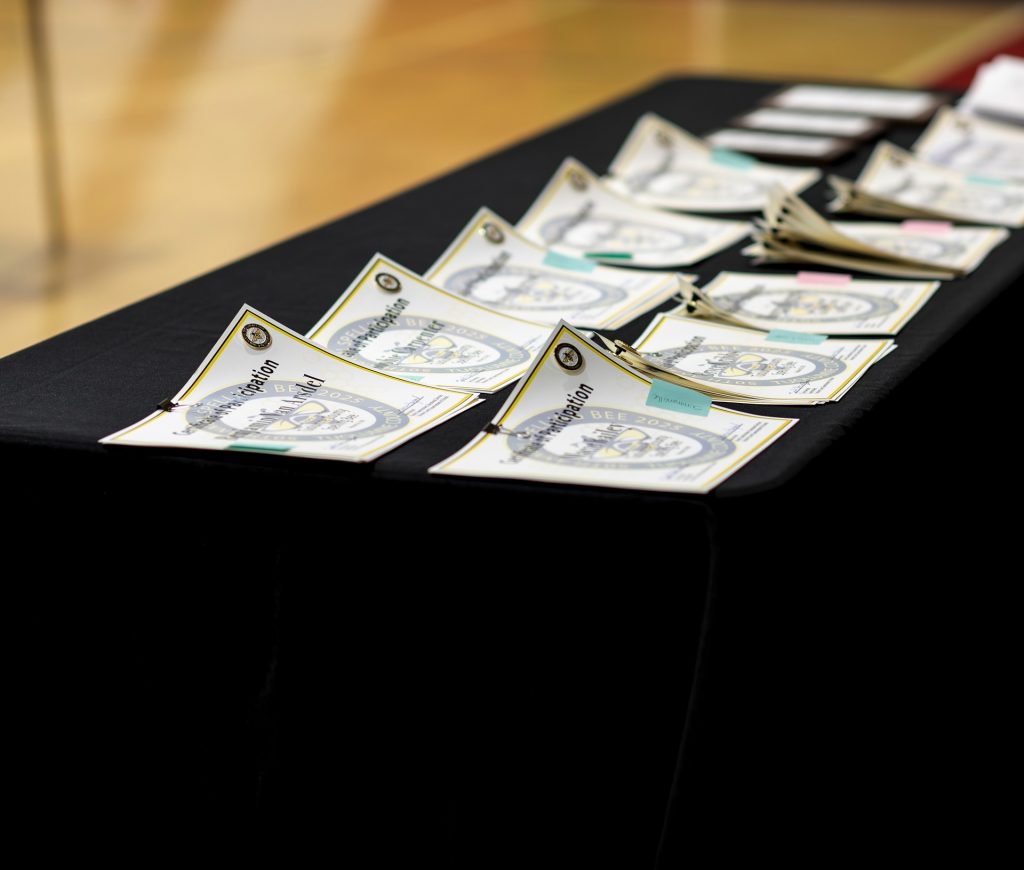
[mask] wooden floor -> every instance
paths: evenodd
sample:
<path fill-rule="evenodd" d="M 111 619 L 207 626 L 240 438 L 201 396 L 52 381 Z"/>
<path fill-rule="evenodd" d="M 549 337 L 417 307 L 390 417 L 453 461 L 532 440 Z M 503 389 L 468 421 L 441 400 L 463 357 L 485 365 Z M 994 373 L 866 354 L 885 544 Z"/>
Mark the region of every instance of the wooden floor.
<path fill-rule="evenodd" d="M 0 0 L 0 353 L 8 353 L 463 163 L 669 72 L 694 71 L 793 77 L 847 77 L 911 85 L 924 83 L 1003 40 L 1024 25 L 1024 3 L 770 0 L 212 0 L 38 0 L 51 63 L 60 173 L 68 246 L 60 257 L 48 251 L 25 0 Z M 338 275 L 339 291 L 354 276 Z"/>

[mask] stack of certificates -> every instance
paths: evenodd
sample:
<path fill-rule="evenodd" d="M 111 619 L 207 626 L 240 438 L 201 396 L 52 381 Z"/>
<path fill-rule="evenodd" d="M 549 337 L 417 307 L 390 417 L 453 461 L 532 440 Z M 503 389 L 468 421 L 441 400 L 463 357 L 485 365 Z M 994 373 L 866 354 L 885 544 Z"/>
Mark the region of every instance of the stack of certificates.
<path fill-rule="evenodd" d="M 685 492 L 707 492 L 764 450 L 798 421 L 792 419 L 754 415 L 712 405 L 706 396 L 642 374 L 566 323 L 558 326 L 528 372 L 488 426 L 458 453 L 430 469 L 433 473 Z"/>
<path fill-rule="evenodd" d="M 527 238 L 558 253 L 615 265 L 632 265 L 656 268 L 671 268 L 693 264 L 732 245 L 749 234 L 750 226 L 746 221 L 725 220 L 673 213 L 641 204 L 613 190 L 611 186 L 578 161 L 568 157 L 518 224 L 517 229 Z"/>
<path fill-rule="evenodd" d="M 642 271 L 598 264 L 595 259 L 578 257 L 554 251 L 523 235 L 491 210 L 482 208 L 460 233 L 438 260 L 424 275 L 427 279 L 450 293 L 500 313 L 528 319 L 551 326 L 563 320 L 578 326 L 614 329 L 653 309 L 673 296 L 684 281 L 696 276 L 668 272 Z"/>
<path fill-rule="evenodd" d="M 961 113 L 944 107 L 936 115 L 932 122 L 914 145 L 913 150 L 918 157 L 936 165 L 989 178 L 997 178 L 1024 183 L 1024 126 L 1002 123 Z"/>
<path fill-rule="evenodd" d="M 892 339 L 829 339 L 823 335 L 775 330 L 766 333 L 689 317 L 658 314 L 633 348 L 625 343 L 605 341 L 606 348 L 643 373 L 704 394 L 716 400 L 743 404 L 812 405 L 839 400 L 870 366 L 895 349 Z"/>
<path fill-rule="evenodd" d="M 966 275 L 975 269 L 993 248 L 1007 238 L 1007 230 L 982 227 L 960 227 L 939 221 L 915 220 L 899 222 L 835 222 L 825 219 L 798 197 L 778 189 L 771 196 L 763 218 L 752 234 L 755 243 L 743 251 L 760 262 L 792 262 L 822 264 L 856 271 L 901 277 L 947 280 Z"/>
<path fill-rule="evenodd" d="M 680 305 L 670 313 L 687 317 L 705 319 L 724 324 L 767 331 L 832 335 L 895 335 L 913 317 L 938 289 L 939 281 L 923 281 L 854 279 L 850 274 L 801 271 L 791 274 L 774 274 L 723 272 L 702 289 L 685 281 L 677 297 Z"/>
<path fill-rule="evenodd" d="M 638 119 L 603 179 L 572 157 L 565 160 L 516 225 L 482 207 L 423 275 L 377 253 L 305 336 L 244 305 L 184 387 L 139 421 L 103 439 L 104 443 L 256 452 L 369 462 L 518 382 L 493 420 L 469 444 L 430 472 L 687 492 L 707 492 L 770 445 L 798 421 L 759 416 L 712 404 L 807 406 L 837 401 L 896 347 L 893 338 L 936 292 L 940 281 L 968 274 L 1009 234 L 1002 226 L 954 226 L 951 221 L 1024 226 L 1024 129 L 943 108 L 910 154 L 883 141 L 856 181 L 831 176 L 836 209 L 898 220 L 836 223 L 819 215 L 798 196 L 821 176 L 816 169 L 774 166 L 706 144 L 658 115 Z M 783 115 L 826 107 L 836 100 L 892 118 L 924 120 L 939 100 L 923 93 L 799 86 L 774 97 Z M 755 241 L 743 251 L 763 262 L 815 263 L 840 268 L 844 272 L 722 273 L 699 289 L 694 276 L 673 271 L 719 253 L 750 234 Z M 584 330 L 616 330 L 674 299 L 675 309 L 657 314 L 632 345 Z M 735 213 L 764 210 L 756 224 L 687 212 Z M 852 272 L 876 273 L 885 279 L 854 277 Z"/>
<path fill-rule="evenodd" d="M 875 149 L 869 161 L 855 182 L 832 175 L 828 180 L 838 197 L 831 205 L 833 211 L 897 218 L 931 218 L 1020 227 L 1024 224 L 1024 185 L 1000 177 L 961 172 L 922 160 L 888 142 L 882 142 Z"/>
<path fill-rule="evenodd" d="M 820 178 L 820 171 L 812 168 L 791 168 L 771 165 L 734 151 L 711 147 L 681 128 L 654 114 L 646 114 L 639 120 L 611 164 L 607 181 L 609 188 L 646 205 L 676 210 L 706 212 L 738 212 L 763 210 L 772 187 L 779 186 L 793 193 L 800 193 Z"/>

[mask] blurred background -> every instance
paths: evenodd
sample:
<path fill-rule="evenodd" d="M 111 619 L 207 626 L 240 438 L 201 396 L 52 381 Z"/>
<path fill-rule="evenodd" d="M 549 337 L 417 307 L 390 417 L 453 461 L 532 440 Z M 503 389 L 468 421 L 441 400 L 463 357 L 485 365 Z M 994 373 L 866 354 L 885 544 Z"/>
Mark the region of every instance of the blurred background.
<path fill-rule="evenodd" d="M 485 0 L 0 0 L 0 354 L 6 354 L 445 171 L 668 74 L 689 72 L 786 79 L 846 79 L 909 86 L 967 86 L 972 69 L 997 51 L 1024 54 L 1024 3 L 979 0 Z M 338 275 L 339 292 L 355 276 Z"/>

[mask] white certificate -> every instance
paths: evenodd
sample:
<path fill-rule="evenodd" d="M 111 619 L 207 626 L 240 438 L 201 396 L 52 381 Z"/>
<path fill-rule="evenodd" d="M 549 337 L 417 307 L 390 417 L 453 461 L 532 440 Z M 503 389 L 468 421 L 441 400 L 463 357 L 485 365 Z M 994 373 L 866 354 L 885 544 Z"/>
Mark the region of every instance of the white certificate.
<path fill-rule="evenodd" d="M 780 329 L 801 332 L 841 335 L 895 335 L 930 298 L 939 286 L 939 281 L 883 280 L 860 279 L 829 273 L 802 272 L 785 274 L 722 272 L 701 289 L 717 307 L 763 330 Z"/>
<path fill-rule="evenodd" d="M 768 131 L 799 133 L 809 133 L 819 135 L 841 137 L 855 137 L 868 136 L 880 126 L 876 120 L 868 116 L 823 112 L 794 111 L 766 107 L 749 112 L 734 121 L 747 127 Z"/>
<path fill-rule="evenodd" d="M 705 138 L 707 142 L 716 147 L 746 151 L 771 155 L 801 157 L 808 159 L 820 159 L 848 148 L 849 142 L 843 138 L 763 132 L 743 129 L 728 128 L 716 131 Z"/>
<path fill-rule="evenodd" d="M 679 278 L 673 273 L 642 271 L 598 265 L 595 261 L 557 253 L 524 237 L 510 224 L 486 208 L 482 207 L 427 273 L 426 279 L 451 293 L 498 311 L 552 326 L 563 320 L 577 326 L 613 329 L 651 310 L 671 298 L 679 288 Z"/>
<path fill-rule="evenodd" d="M 886 253 L 909 258 L 968 273 L 979 265 L 992 249 L 1008 237 L 1008 230 L 1000 228 L 957 226 L 928 226 L 929 222 L 907 221 L 903 222 L 831 221 L 833 229 L 863 244 L 870 245 Z"/>
<path fill-rule="evenodd" d="M 681 128 L 654 114 L 647 114 L 639 119 L 610 166 L 607 183 L 610 188 L 645 204 L 663 208 L 711 212 L 759 211 L 766 205 L 768 192 L 772 185 L 779 185 L 791 192 L 800 193 L 820 178 L 820 171 L 812 168 L 789 168 L 763 164 L 747 156 L 715 150 Z"/>
<path fill-rule="evenodd" d="M 960 172 L 926 162 L 888 142 L 881 142 L 876 147 L 867 164 L 854 184 L 852 210 L 856 210 L 856 196 L 862 193 L 914 210 L 919 210 L 922 215 L 980 224 L 998 224 L 1016 227 L 1024 225 L 1024 185 L 1003 179 Z"/>
<path fill-rule="evenodd" d="M 941 98 L 927 92 L 805 84 L 792 86 L 770 98 L 770 103 L 777 107 L 806 110 L 853 113 L 891 119 L 915 120 L 926 116 L 941 103 Z"/>
<path fill-rule="evenodd" d="M 923 160 L 963 172 L 1024 182 L 1024 128 L 959 113 L 944 106 L 936 115 L 927 129 L 914 145 L 914 151 Z"/>
<path fill-rule="evenodd" d="M 309 333 L 308 337 L 342 357 L 372 369 L 433 386 L 480 392 L 495 392 L 522 375 L 550 333 L 550 327 L 497 312 L 433 286 L 400 265 L 378 253 Z"/>
<path fill-rule="evenodd" d="M 102 439 L 101 443 L 160 447 L 263 452 L 360 462 L 370 461 L 479 402 L 476 394 L 433 388 L 375 372 L 337 356 L 248 306 L 243 307 L 184 387 L 159 410 L 138 422 Z"/>
<path fill-rule="evenodd" d="M 1007 120 L 1019 125 L 1024 125 L 1024 64 L 1024 58 L 1008 55 L 999 55 L 990 62 L 980 66 L 967 92 L 958 105 L 960 112 Z"/>
<path fill-rule="evenodd" d="M 611 190 L 588 169 L 576 160 L 568 158 L 516 227 L 528 238 L 562 253 L 616 264 L 666 268 L 692 264 L 725 249 L 748 235 L 751 228 L 749 223 L 675 214 L 638 204 Z"/>
<path fill-rule="evenodd" d="M 829 339 L 813 344 L 776 339 L 763 332 L 710 323 L 706 320 L 659 314 L 633 346 L 646 360 L 713 389 L 722 388 L 779 404 L 814 404 L 838 400 L 869 367 L 893 348 L 893 341 L 886 339 Z"/>
<path fill-rule="evenodd" d="M 752 415 L 711 405 L 705 417 L 649 405 L 653 383 L 599 348 L 565 323 L 557 327 L 546 347 L 489 427 L 459 452 L 430 469 L 432 473 L 499 478 L 509 478 L 636 489 L 700 493 L 710 491 L 795 424 L 796 420 Z"/>

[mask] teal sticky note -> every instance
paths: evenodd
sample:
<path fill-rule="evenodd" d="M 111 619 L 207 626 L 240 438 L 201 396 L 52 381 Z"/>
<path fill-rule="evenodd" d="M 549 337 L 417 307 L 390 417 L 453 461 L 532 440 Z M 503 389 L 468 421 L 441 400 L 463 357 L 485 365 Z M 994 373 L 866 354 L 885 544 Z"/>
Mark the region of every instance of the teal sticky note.
<path fill-rule="evenodd" d="M 603 259 L 617 259 L 628 260 L 632 259 L 633 254 L 629 252 L 588 252 L 584 255 L 587 257 Z"/>
<path fill-rule="evenodd" d="M 969 183 L 998 186 L 1003 186 L 1008 183 L 1006 179 L 983 176 L 975 175 L 971 175 L 966 179 Z"/>
<path fill-rule="evenodd" d="M 424 376 L 420 376 L 402 375 L 403 379 L 416 382 L 422 382 Z"/>
<path fill-rule="evenodd" d="M 826 340 L 827 336 L 822 334 L 808 333 L 792 331 L 781 329 L 773 329 L 766 336 L 767 341 L 785 342 L 797 344 L 816 345 L 820 344 Z"/>
<path fill-rule="evenodd" d="M 712 403 L 710 397 L 696 391 L 655 378 L 646 397 L 646 405 L 660 409 L 700 416 L 707 416 Z"/>
<path fill-rule="evenodd" d="M 251 443 L 235 442 L 227 446 L 227 449 L 232 450 L 267 452 L 287 452 L 291 450 L 292 446 Z"/>
<path fill-rule="evenodd" d="M 566 255 L 553 251 L 548 251 L 545 256 L 543 261 L 544 265 L 552 266 L 558 268 L 584 272 L 592 272 L 595 268 L 597 264 L 591 261 Z"/>
<path fill-rule="evenodd" d="M 741 153 L 727 149 L 721 148 L 713 148 L 710 155 L 713 162 L 736 169 L 748 169 L 756 165 L 757 161 L 753 158 Z"/>

